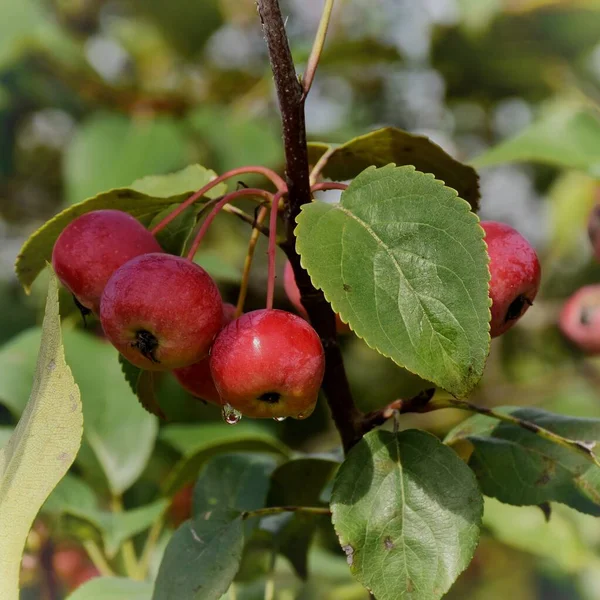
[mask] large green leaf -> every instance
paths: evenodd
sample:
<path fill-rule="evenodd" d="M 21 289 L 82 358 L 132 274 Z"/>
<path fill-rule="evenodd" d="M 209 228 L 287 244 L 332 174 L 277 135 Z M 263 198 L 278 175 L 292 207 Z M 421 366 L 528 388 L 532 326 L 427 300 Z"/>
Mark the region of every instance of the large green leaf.
<path fill-rule="evenodd" d="M 472 161 L 477 168 L 511 162 L 520 162 L 527 161 L 545 163 L 558 166 L 583 170 L 595 177 L 600 176 L 600 118 L 597 113 L 572 105 L 562 105 L 551 109 L 523 131 L 498 145 Z"/>
<path fill-rule="evenodd" d="M 454 452 L 433 436 L 423 431 L 408 430 L 398 434 L 381 431 L 370 432 L 349 452 L 336 477 L 332 497 L 333 522 L 353 575 L 380 600 L 434 600 L 442 597 L 471 560 L 479 538 L 483 501 L 473 473 Z"/>
<path fill-rule="evenodd" d="M 18 597 L 20 562 L 26 539 L 34 519 L 41 506 L 72 464 L 80 446 L 83 428 L 83 418 L 79 390 L 66 363 L 62 344 L 58 298 L 58 281 L 52 273 L 49 286 L 39 354 L 30 398 L 18 424 L 7 444 L 0 451 L 0 529 L 3 533 L 0 538 L 0 600 L 13 600 Z"/>
<path fill-rule="evenodd" d="M 17 276 L 27 291 L 46 263 L 50 260 L 54 243 L 64 228 L 73 220 L 85 213 L 102 209 L 116 209 L 124 211 L 139 219 L 153 216 L 175 203 L 180 203 L 215 177 L 215 173 L 198 165 L 193 165 L 180 172 L 158 177 L 148 177 L 134 182 L 131 186 L 102 192 L 64 210 L 48 221 L 26 241 L 20 252 L 15 265 Z M 224 186 L 220 184 L 207 193 L 207 197 L 216 197 L 223 192 Z"/>
<path fill-rule="evenodd" d="M 95 578 L 85 583 L 69 596 L 67 600 L 150 600 L 152 593 L 152 584 L 148 582 L 135 581 L 130 579 L 118 577 L 103 577 L 99 578 Z"/>
<path fill-rule="evenodd" d="M 217 509 L 185 522 L 175 533 L 168 544 L 158 574 L 152 600 L 219 600 L 229 587 L 239 567 L 244 543 L 243 521 L 239 512 Z"/>
<path fill-rule="evenodd" d="M 324 176 L 338 181 L 352 179 L 369 166 L 382 167 L 391 163 L 398 165 L 412 165 L 419 171 L 430 173 L 450 187 L 456 190 L 461 198 L 466 199 L 474 210 L 478 209 L 480 198 L 478 176 L 473 168 L 457 161 L 426 137 L 412 134 L 395 128 L 389 127 L 372 132 L 349 141 L 335 149 L 322 172 Z M 311 143 L 309 147 L 309 159 L 314 164 L 331 146 L 327 144 Z"/>
<path fill-rule="evenodd" d="M 192 515 L 197 516 L 217 508 L 224 509 L 233 509 L 241 512 L 263 508 L 266 503 L 270 475 L 278 464 L 275 456 L 252 453 L 227 454 L 216 456 L 206 463 L 199 476 L 194 489 Z"/>
<path fill-rule="evenodd" d="M 476 415 L 466 420 L 449 433 L 445 441 L 450 445 L 467 440 L 474 446 L 468 463 L 476 473 L 484 494 L 494 497 L 505 503 L 517 505 L 536 505 L 551 501 L 564 503 L 582 512 L 600 516 L 600 469 L 581 455 L 550 442 L 523 428 L 481 415 Z M 600 419 L 568 417 L 533 408 L 504 407 L 498 409 L 526 421 L 531 422 L 564 437 L 594 444 L 600 441 Z"/>
<path fill-rule="evenodd" d="M 172 495 L 187 483 L 196 477 L 200 469 L 208 459 L 215 455 L 243 451 L 266 452 L 285 457 L 289 457 L 291 453 L 289 449 L 261 427 L 253 424 L 241 423 L 235 426 L 230 426 L 223 423 L 193 426 L 175 425 L 165 427 L 161 432 L 161 439 L 165 440 L 183 453 L 182 457 L 175 465 L 169 476 L 163 484 L 163 493 L 168 496 Z"/>
<path fill-rule="evenodd" d="M 132 119 L 125 115 L 106 113 L 96 113 L 79 126 L 66 151 L 64 162 L 64 174 L 67 198 L 70 204 L 80 202 L 105 190 L 127 186 L 134 180 L 144 176 L 165 173 L 182 168 L 188 161 L 188 141 L 180 124 L 172 118 L 162 117 L 146 119 Z"/>
<path fill-rule="evenodd" d="M 432 176 L 415 171 L 413 167 L 389 165 L 380 169 L 368 168 L 351 183 L 338 204 L 315 202 L 303 206 L 297 221 L 297 249 L 314 285 L 322 290 L 335 311 L 369 345 L 401 366 L 461 397 L 466 396 L 481 378 L 489 348 L 488 256 L 476 215 L 469 210 L 469 205 Z"/>

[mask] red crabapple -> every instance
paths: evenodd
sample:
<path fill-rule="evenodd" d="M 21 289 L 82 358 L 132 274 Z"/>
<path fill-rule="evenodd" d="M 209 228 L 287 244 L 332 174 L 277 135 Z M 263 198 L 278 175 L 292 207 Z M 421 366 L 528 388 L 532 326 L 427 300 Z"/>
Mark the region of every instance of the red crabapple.
<path fill-rule="evenodd" d="M 297 285 L 291 263 L 288 260 L 285 265 L 284 274 L 284 289 L 289 300 L 299 314 L 304 318 L 308 320 L 308 314 L 301 301 L 301 295 Z M 343 322 L 338 313 L 335 314 L 336 324 L 336 329 L 338 334 L 345 334 L 351 331 L 349 325 Z"/>
<path fill-rule="evenodd" d="M 564 305 L 559 318 L 559 325 L 564 335 L 583 350 L 591 354 L 600 353 L 600 285 L 589 285 L 581 288 L 568 299 Z"/>
<path fill-rule="evenodd" d="M 219 333 L 211 349 L 210 366 L 214 382 L 223 402 L 229 404 L 246 416 L 258 418 L 305 418 L 313 412 L 324 373 L 325 362 L 323 349 L 319 337 L 311 326 L 303 319 L 291 313 L 273 309 L 262 309 L 245 314 L 228 325 Z"/>
<path fill-rule="evenodd" d="M 132 363 L 141 368 L 151 370 L 169 370 L 190 365 L 206 357 L 213 340 L 222 325 L 223 311 L 221 298 L 216 284 L 203 268 L 186 259 L 167 254 L 152 253 L 134 258 L 116 271 L 106 285 L 101 301 L 101 322 L 106 335 L 116 348 Z"/>
<path fill-rule="evenodd" d="M 490 331 L 491 338 L 500 336 L 513 326 L 532 304 L 539 287 L 541 274 L 539 262 L 535 251 L 523 236 L 510 226 L 497 222 L 481 222 L 490 259 L 489 269 L 491 275 L 489 293 L 492 301 Z"/>
<path fill-rule="evenodd" d="M 118 268 L 133 258 L 142 254 L 162 252 L 162 249 L 154 237 L 142 224 L 129 214 L 118 210 L 99 210 L 84 214 L 73 221 L 61 232 L 53 248 L 52 259 L 53 268 L 61 282 L 74 296 L 77 302 L 85 308 L 98 312 L 101 295 L 108 280 Z"/>
<path fill-rule="evenodd" d="M 174 370 L 173 373 L 181 386 L 193 396 L 214 404 L 221 404 L 219 394 L 214 384 L 210 370 L 209 356 L 200 361 L 189 366 Z M 236 307 L 229 303 L 223 303 L 223 326 L 229 324 L 235 318 Z"/>

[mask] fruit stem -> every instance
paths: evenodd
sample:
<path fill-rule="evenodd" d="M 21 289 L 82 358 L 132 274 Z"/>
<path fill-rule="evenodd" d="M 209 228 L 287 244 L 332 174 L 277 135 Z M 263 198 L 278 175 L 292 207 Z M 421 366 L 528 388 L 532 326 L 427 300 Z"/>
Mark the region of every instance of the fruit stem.
<path fill-rule="evenodd" d="M 158 541 L 163 528 L 163 521 L 162 517 L 154 522 L 148 534 L 142 552 L 139 565 L 141 574 L 146 579 L 152 555 Z"/>
<path fill-rule="evenodd" d="M 94 566 L 96 567 L 102 576 L 109 577 L 114 577 L 115 573 L 109 564 L 100 548 L 94 540 L 84 540 L 82 544 Z"/>
<path fill-rule="evenodd" d="M 272 199 L 269 227 L 268 256 L 268 272 L 266 309 L 273 309 L 274 294 L 276 274 L 276 252 L 277 230 L 277 219 L 279 208 L 279 202 L 284 192 L 278 191 Z"/>
<path fill-rule="evenodd" d="M 313 192 L 317 191 L 340 190 L 344 191 L 348 188 L 348 184 L 333 182 L 324 182 L 322 183 L 317 183 L 311 186 L 311 191 Z"/>
<path fill-rule="evenodd" d="M 263 175 L 271 181 L 279 191 L 287 189 L 285 181 L 276 173 L 272 170 L 268 168 L 260 166 L 246 166 L 230 170 L 215 178 L 192 195 L 171 212 L 161 221 L 149 231 L 154 235 L 161 231 L 178 216 L 196 201 L 220 183 L 230 178 L 243 174 L 255 173 Z"/>
<path fill-rule="evenodd" d="M 244 188 L 230 193 L 224 196 L 214 207 L 202 224 L 191 246 L 187 256 L 188 260 L 192 260 L 203 238 L 215 217 L 226 204 L 241 197 L 248 196 L 261 197 L 268 201 L 274 198 L 272 194 L 264 190 L 256 188 Z"/>
<path fill-rule="evenodd" d="M 261 206 L 254 223 L 249 242 L 247 253 L 245 260 L 240 288 L 235 314 L 236 319 L 242 314 L 247 294 L 250 272 L 256 247 L 261 230 L 261 226 L 265 219 L 268 213 L 268 208 L 265 206 Z"/>
<path fill-rule="evenodd" d="M 330 147 L 320 158 L 314 166 L 310 174 L 310 185 L 314 187 L 322 171 L 327 164 L 331 156 L 332 156 L 336 149 L 335 147 Z"/>
<path fill-rule="evenodd" d="M 307 65 L 306 70 L 302 78 L 304 96 L 307 96 L 311 88 L 322 52 L 324 47 L 325 41 L 333 7 L 334 0 L 326 0 L 322 15 L 320 21 L 318 29 Z"/>
<path fill-rule="evenodd" d="M 294 506 L 279 506 L 277 507 L 270 507 L 243 512 L 241 518 L 245 520 L 249 518 L 270 516 L 287 512 L 301 512 L 306 514 L 325 515 L 329 516 L 331 513 L 330 509 L 326 507 L 316 507 Z"/>
<path fill-rule="evenodd" d="M 123 562 L 127 576 L 132 579 L 139 580 L 141 579 L 138 562 L 132 540 L 128 539 L 122 543 L 121 550 Z M 122 498 L 118 495 L 112 497 L 111 506 L 113 513 L 124 513 Z"/>

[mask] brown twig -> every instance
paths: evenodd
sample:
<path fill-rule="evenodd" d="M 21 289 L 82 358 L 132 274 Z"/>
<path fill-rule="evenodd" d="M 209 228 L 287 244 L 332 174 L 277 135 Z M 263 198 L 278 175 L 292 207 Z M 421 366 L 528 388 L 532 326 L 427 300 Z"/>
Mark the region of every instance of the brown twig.
<path fill-rule="evenodd" d="M 402 413 L 427 411 L 426 406 L 434 395 L 436 389 L 432 388 L 423 391 L 409 399 L 399 399 L 380 409 L 365 414 L 362 420 L 363 431 L 366 433 L 378 426 L 382 425 L 393 416 L 395 412 Z"/>
<path fill-rule="evenodd" d="M 295 69 L 278 0 L 256 0 L 268 49 L 281 115 L 285 150 L 288 197 L 284 213 L 286 225 L 286 239 L 281 245 L 291 263 L 302 300 L 313 326 L 320 336 L 325 351 L 326 365 L 323 387 L 335 424 L 341 436 L 344 448 L 347 452 L 363 435 L 362 414 L 354 404 L 337 339 L 334 314 L 321 291 L 314 288 L 307 273 L 300 265 L 300 257 L 295 250 L 294 224 L 302 205 L 312 201 L 310 185 L 304 109 L 305 94 Z"/>

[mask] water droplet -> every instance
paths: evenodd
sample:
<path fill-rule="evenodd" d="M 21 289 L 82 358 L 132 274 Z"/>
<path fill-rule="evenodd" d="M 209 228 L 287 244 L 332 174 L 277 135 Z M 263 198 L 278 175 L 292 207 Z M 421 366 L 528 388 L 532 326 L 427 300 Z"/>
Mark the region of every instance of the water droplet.
<path fill-rule="evenodd" d="M 274 417 L 274 420 L 278 422 L 282 422 L 286 420 L 287 417 L 283 416 L 279 416 L 281 417 Z"/>
<path fill-rule="evenodd" d="M 301 420 L 306 418 L 308 416 L 303 413 L 301 413 L 296 416 L 296 419 Z"/>
<path fill-rule="evenodd" d="M 224 420 L 227 424 L 234 425 L 238 423 L 242 419 L 242 414 L 230 405 L 226 403 L 222 408 L 222 416 Z"/>

